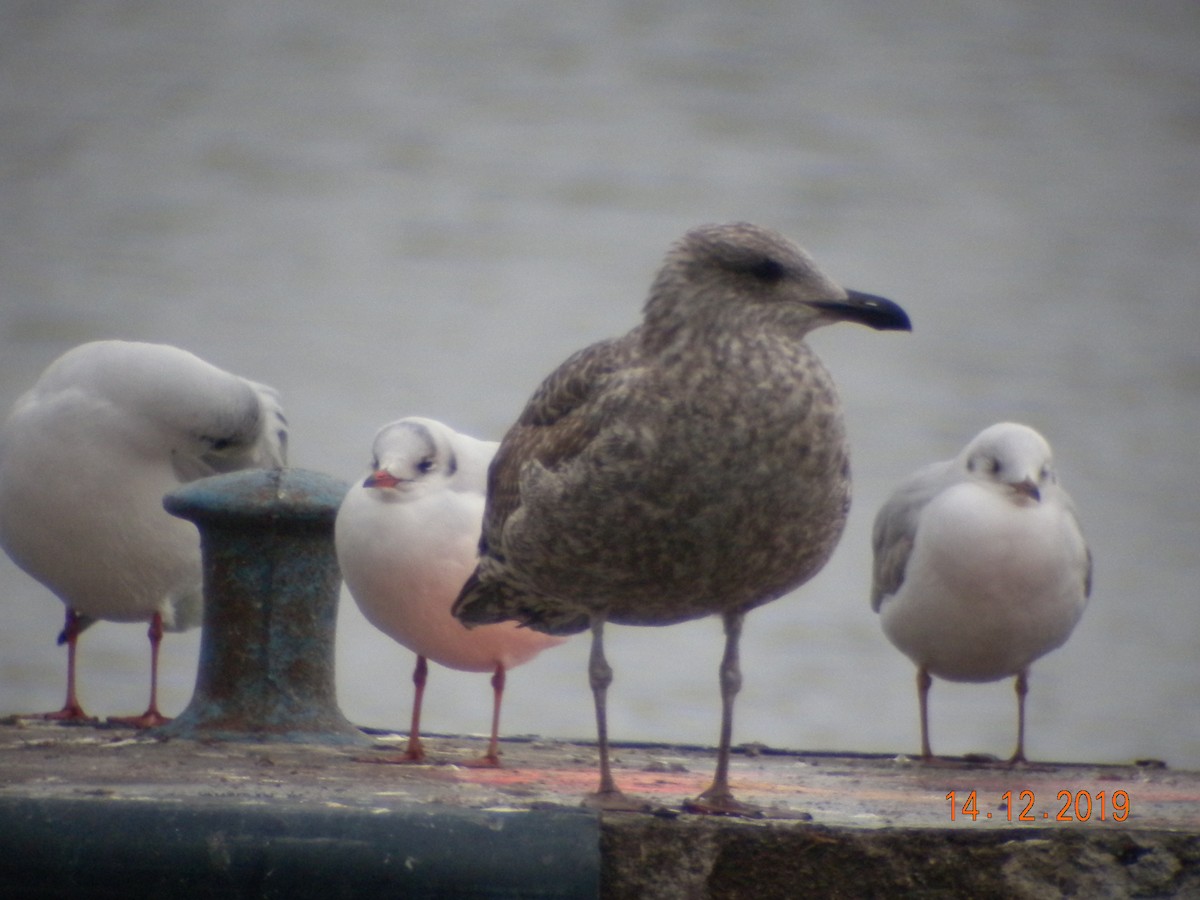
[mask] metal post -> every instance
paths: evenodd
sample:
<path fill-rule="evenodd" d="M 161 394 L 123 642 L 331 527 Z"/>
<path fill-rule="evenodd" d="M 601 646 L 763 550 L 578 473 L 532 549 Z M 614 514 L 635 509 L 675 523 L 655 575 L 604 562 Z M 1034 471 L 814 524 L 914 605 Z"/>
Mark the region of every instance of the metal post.
<path fill-rule="evenodd" d="M 371 741 L 345 718 L 337 706 L 334 675 L 334 641 L 340 577 L 333 542 L 334 519 L 348 485 L 336 478 L 305 470 L 280 469 L 236 472 L 191 482 L 163 498 L 167 512 L 195 523 L 200 530 L 203 561 L 205 606 L 197 682 L 193 697 L 181 716 L 156 731 L 165 736 L 208 740 L 285 741 L 367 745 Z"/>

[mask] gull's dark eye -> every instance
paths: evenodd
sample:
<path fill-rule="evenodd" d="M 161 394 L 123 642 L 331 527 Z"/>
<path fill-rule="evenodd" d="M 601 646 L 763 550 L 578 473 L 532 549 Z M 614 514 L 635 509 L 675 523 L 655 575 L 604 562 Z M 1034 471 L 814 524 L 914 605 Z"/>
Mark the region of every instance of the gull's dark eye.
<path fill-rule="evenodd" d="M 435 466 L 435 460 L 431 457 L 427 457 L 420 460 L 416 467 L 421 474 L 427 474 L 434 470 Z"/>
<path fill-rule="evenodd" d="M 1002 471 L 1003 466 L 999 459 L 992 457 L 981 455 L 969 457 L 967 464 L 967 471 L 974 472 L 978 470 L 982 467 L 985 472 L 991 475 L 998 475 Z"/>
<path fill-rule="evenodd" d="M 762 257 L 753 263 L 749 268 L 749 272 L 757 279 L 768 284 L 776 284 L 786 276 L 786 267 L 776 259 L 769 257 Z"/>

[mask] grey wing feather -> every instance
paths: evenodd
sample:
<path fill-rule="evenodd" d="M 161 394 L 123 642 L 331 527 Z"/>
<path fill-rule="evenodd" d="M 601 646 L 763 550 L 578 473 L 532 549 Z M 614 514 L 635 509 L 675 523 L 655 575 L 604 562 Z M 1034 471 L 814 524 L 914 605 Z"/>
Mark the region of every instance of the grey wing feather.
<path fill-rule="evenodd" d="M 80 633 L 95 624 L 99 619 L 83 615 L 77 615 L 76 624 Z M 56 643 L 60 646 L 65 645 L 69 640 L 66 628 L 64 627 L 57 637 Z"/>
<path fill-rule="evenodd" d="M 1083 535 L 1075 505 L 1069 494 L 1060 488 L 1059 495 L 1064 506 L 1077 531 L 1083 539 L 1085 555 L 1083 573 L 1085 598 L 1090 598 L 1093 576 L 1093 554 Z"/>
<path fill-rule="evenodd" d="M 885 598 L 897 592 L 903 583 L 908 560 L 914 544 L 920 513 L 935 495 L 945 486 L 952 462 L 938 462 L 921 469 L 900 486 L 883 505 L 876 516 L 873 531 L 873 548 L 874 558 L 871 600 L 872 609 L 878 613 Z"/>
<path fill-rule="evenodd" d="M 1086 549 L 1086 563 L 1084 579 L 1084 589 L 1085 597 L 1090 598 L 1092 587 L 1093 565 L 1093 557 L 1089 545 Z"/>

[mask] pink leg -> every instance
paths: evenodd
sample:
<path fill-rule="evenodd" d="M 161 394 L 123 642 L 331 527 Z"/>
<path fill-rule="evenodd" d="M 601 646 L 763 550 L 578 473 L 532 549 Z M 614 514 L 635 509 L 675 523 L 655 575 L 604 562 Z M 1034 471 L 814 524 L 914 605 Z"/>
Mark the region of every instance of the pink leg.
<path fill-rule="evenodd" d="M 414 696 L 409 737 L 406 752 L 402 759 L 409 762 L 421 762 L 425 760 L 425 755 L 420 738 L 420 721 L 424 691 L 427 679 L 428 669 L 427 659 L 423 656 L 418 655 L 412 679 L 414 686 Z"/>
<path fill-rule="evenodd" d="M 414 695 L 410 729 L 406 749 L 402 754 L 395 755 L 363 757 L 360 761 L 387 764 L 400 764 L 423 763 L 426 758 L 420 737 L 420 722 L 424 691 L 428 674 L 428 665 L 426 657 L 418 655 L 412 678 L 414 686 Z"/>
<path fill-rule="evenodd" d="M 498 739 L 501 706 L 506 679 L 506 671 L 503 664 L 497 664 L 491 681 L 494 697 L 493 711 L 490 740 L 487 751 L 484 756 L 463 764 L 468 767 L 484 768 L 495 767 L 500 767 Z"/>
<path fill-rule="evenodd" d="M 59 721 L 88 722 L 96 721 L 83 711 L 77 699 L 76 688 L 76 653 L 78 637 L 82 630 L 78 614 L 72 609 L 68 607 L 66 611 L 64 628 L 58 643 L 66 643 L 68 650 L 67 675 L 67 693 L 63 708 L 57 711 L 38 715 L 37 718 Z"/>
<path fill-rule="evenodd" d="M 164 633 L 161 614 L 156 612 L 152 617 L 148 631 L 148 636 L 151 647 L 151 665 L 150 698 L 147 710 L 139 716 L 119 717 L 109 717 L 108 722 L 139 728 L 148 728 L 162 725 L 172 720 L 159 712 L 157 701 L 157 687 L 160 644 Z"/>

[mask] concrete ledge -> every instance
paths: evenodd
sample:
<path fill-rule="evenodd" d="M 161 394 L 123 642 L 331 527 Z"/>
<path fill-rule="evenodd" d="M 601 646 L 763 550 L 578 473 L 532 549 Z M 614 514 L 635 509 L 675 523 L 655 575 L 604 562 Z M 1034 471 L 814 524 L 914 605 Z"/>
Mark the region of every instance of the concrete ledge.
<path fill-rule="evenodd" d="M 945 829 L 853 829 L 771 822 L 734 822 L 687 817 L 673 822 L 626 816 L 605 819 L 602 836 L 603 882 L 606 897 L 663 900 L 694 898 L 840 897 L 845 898 L 966 898 L 993 900 L 1059 898 L 1200 897 L 1200 841 L 1195 833 L 1107 831 L 1043 828 L 975 832 Z"/>
<path fill-rule="evenodd" d="M 674 898 L 869 897 L 1088 898 L 1200 896 L 1200 773 L 1172 771 L 1161 764 L 1099 765 L 1036 763 L 1018 767 L 967 758 L 926 764 L 895 756 L 797 752 L 740 747 L 731 770 L 737 795 L 764 808 L 762 820 L 716 819 L 679 813 L 680 803 L 707 786 L 714 761 L 711 749 L 657 744 L 617 746 L 615 775 L 623 788 L 659 803 L 657 814 L 594 814 L 579 807 L 595 783 L 595 749 L 590 744 L 529 738 L 504 741 L 502 770 L 466 767 L 485 744 L 481 738 L 429 736 L 430 765 L 388 765 L 400 742 L 396 736 L 375 734 L 377 747 L 170 741 L 115 727 L 0 721 L 0 897 L 335 897 L 410 896 Z"/>

